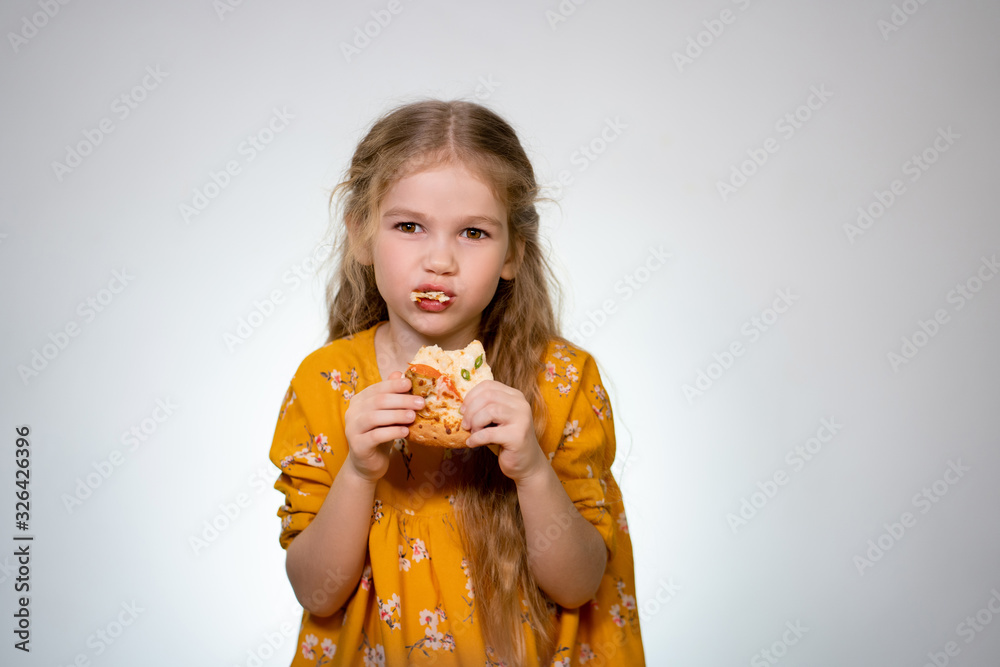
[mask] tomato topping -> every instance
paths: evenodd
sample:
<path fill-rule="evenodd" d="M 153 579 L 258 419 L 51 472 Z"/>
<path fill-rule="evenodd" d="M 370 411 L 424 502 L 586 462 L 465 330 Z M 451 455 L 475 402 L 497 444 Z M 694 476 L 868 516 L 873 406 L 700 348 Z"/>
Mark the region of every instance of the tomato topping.
<path fill-rule="evenodd" d="M 431 378 L 437 378 L 442 375 L 438 370 L 430 366 L 422 364 L 411 364 L 408 370 L 420 376 Z"/>
<path fill-rule="evenodd" d="M 447 375 L 441 375 L 438 381 L 441 388 L 438 393 L 443 397 L 447 397 L 450 393 L 455 399 L 460 399 L 461 397 L 451 377 Z"/>

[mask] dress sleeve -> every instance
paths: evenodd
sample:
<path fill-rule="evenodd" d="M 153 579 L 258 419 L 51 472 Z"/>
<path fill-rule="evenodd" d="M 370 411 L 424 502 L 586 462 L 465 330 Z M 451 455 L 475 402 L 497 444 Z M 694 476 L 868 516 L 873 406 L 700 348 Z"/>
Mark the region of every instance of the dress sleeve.
<path fill-rule="evenodd" d="M 285 495 L 285 502 L 278 510 L 277 514 L 281 519 L 280 545 L 286 549 L 294 537 L 308 526 L 319 510 L 329 490 L 333 480 L 323 457 L 332 458 L 327 436 L 321 430 L 322 424 L 310 423 L 307 405 L 311 393 L 303 378 L 298 378 L 302 368 L 292 380 L 283 400 L 268 458 L 281 470 L 274 487 Z"/>
<path fill-rule="evenodd" d="M 606 477 L 611 475 L 610 466 L 615 454 L 615 437 L 610 404 L 594 360 L 587 354 L 568 347 L 562 351 L 556 350 L 554 362 L 550 364 L 548 372 L 564 382 L 553 383 L 555 396 L 549 399 L 552 416 L 562 421 L 562 415 L 566 415 L 564 423 L 553 423 L 550 428 L 558 431 L 558 444 L 550 454 L 550 461 L 567 494 L 583 517 L 592 523 L 600 533 L 607 547 L 609 560 L 614 556 L 616 549 L 616 531 L 608 506 Z M 568 409 L 558 409 L 561 402 L 569 402 Z M 582 367 L 579 372 L 573 362 L 580 363 Z"/>

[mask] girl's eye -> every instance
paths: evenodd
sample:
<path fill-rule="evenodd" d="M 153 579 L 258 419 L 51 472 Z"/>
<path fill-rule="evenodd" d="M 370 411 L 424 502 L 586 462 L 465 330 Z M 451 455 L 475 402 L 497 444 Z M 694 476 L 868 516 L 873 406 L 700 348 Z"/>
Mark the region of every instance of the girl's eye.
<path fill-rule="evenodd" d="M 419 230 L 419 226 L 417 223 L 409 222 L 396 223 L 395 228 L 405 233 L 410 234 L 414 233 Z"/>
<path fill-rule="evenodd" d="M 486 234 L 483 230 L 475 228 L 469 228 L 463 231 L 463 236 L 472 239 L 476 240 L 481 239 L 486 237 Z"/>

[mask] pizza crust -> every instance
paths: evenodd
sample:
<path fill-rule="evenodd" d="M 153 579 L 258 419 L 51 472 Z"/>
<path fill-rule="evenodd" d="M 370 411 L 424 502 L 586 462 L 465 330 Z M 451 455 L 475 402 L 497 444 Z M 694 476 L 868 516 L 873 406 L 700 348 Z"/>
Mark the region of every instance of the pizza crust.
<path fill-rule="evenodd" d="M 418 412 L 417 417 L 409 428 L 409 440 L 423 445 L 436 446 L 448 448 L 464 448 L 471 432 L 460 427 L 451 424 L 447 425 L 439 419 L 422 415 Z"/>
<path fill-rule="evenodd" d="M 481 381 L 494 379 L 485 358 L 481 343 L 476 339 L 465 350 L 445 351 L 435 346 L 422 347 L 404 374 L 412 383 L 411 393 L 425 398 L 425 407 L 416 413 L 416 418 L 409 428 L 409 440 L 424 445 L 451 448 L 465 447 L 471 432 L 461 428 L 462 416 L 459 410 L 466 392 Z"/>

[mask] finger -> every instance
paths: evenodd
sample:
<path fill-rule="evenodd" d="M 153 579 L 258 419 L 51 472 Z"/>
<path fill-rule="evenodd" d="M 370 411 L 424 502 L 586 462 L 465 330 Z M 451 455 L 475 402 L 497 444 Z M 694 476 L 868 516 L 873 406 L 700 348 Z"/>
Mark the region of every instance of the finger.
<path fill-rule="evenodd" d="M 513 415 L 513 407 L 497 401 L 493 401 L 479 407 L 474 407 L 468 411 L 463 416 L 463 427 L 475 433 L 475 432 L 492 424 L 506 424 L 510 422 Z"/>
<path fill-rule="evenodd" d="M 466 445 L 471 448 L 487 445 L 509 446 L 510 441 L 511 428 L 500 426 L 490 426 L 492 427 L 483 428 L 473 433 L 469 438 Z"/>
<path fill-rule="evenodd" d="M 425 401 L 423 397 L 406 394 L 383 393 L 375 396 L 373 399 L 372 404 L 375 410 L 412 409 L 418 410 L 424 407 Z"/>
<path fill-rule="evenodd" d="M 386 391 L 394 393 L 406 393 L 410 391 L 412 384 L 410 380 L 397 371 L 390 375 L 390 378 L 382 383 Z"/>
<path fill-rule="evenodd" d="M 372 443 L 377 445 L 390 444 L 395 440 L 401 438 L 407 438 L 410 430 L 407 426 L 394 425 L 392 426 L 387 426 L 374 429 L 364 434 L 364 444 Z"/>
<path fill-rule="evenodd" d="M 504 403 L 513 404 L 520 401 L 527 404 L 521 393 L 495 381 L 485 381 L 471 389 L 464 399 L 459 411 L 465 414 L 472 413 L 484 406 L 493 403 Z"/>
<path fill-rule="evenodd" d="M 413 410 L 402 409 L 400 410 L 377 410 L 369 412 L 360 419 L 358 425 L 361 433 L 369 433 L 385 426 L 400 425 L 410 424 L 414 421 L 416 414 Z"/>

